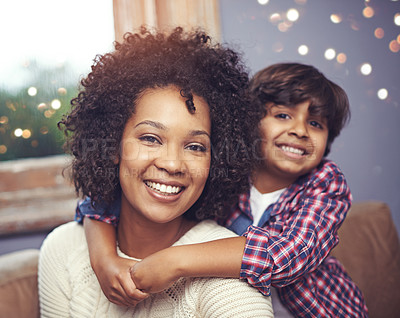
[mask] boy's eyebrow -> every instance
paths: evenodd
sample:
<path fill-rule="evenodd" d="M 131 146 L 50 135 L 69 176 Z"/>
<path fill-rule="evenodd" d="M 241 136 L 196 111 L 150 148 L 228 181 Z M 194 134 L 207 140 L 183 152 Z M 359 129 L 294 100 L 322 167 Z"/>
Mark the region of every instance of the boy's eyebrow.
<path fill-rule="evenodd" d="M 141 125 L 149 125 L 157 129 L 164 130 L 164 131 L 168 130 L 168 128 L 160 122 L 148 120 L 145 120 L 135 125 L 135 128 Z M 210 135 L 204 130 L 191 130 L 189 133 L 190 136 L 196 136 L 205 135 L 209 137 L 211 139 Z"/>

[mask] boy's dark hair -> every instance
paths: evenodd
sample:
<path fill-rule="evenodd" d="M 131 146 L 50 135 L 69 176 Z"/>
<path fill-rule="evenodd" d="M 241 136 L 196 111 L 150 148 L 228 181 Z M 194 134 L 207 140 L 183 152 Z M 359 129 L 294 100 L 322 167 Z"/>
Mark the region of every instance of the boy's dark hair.
<path fill-rule="evenodd" d="M 210 172 L 204 191 L 196 203 L 185 215 L 190 218 L 202 219 L 216 216 L 222 217 L 224 203 L 232 201 L 248 187 L 248 177 L 252 165 L 249 147 L 253 136 L 249 134 L 248 89 L 248 74 L 237 53 L 220 45 L 212 45 L 209 38 L 204 32 L 196 31 L 186 33 L 179 27 L 169 34 L 151 32 L 142 27 L 139 33 L 126 33 L 123 43 L 115 43 L 115 52 L 96 57 L 90 73 L 81 82 L 81 88 L 78 96 L 71 101 L 72 108 L 69 114 L 64 116 L 59 125 L 67 137 L 66 148 L 73 154 L 72 175 L 77 193 L 91 198 L 94 206 L 108 204 L 117 199 L 120 192 L 118 165 L 115 160 L 119 155 L 120 142 L 126 122 L 134 112 L 135 101 L 146 88 L 160 88 L 173 85 L 180 89 L 181 95 L 187 99 L 186 104 L 190 113 L 196 112 L 192 93 L 203 97 L 209 105 L 212 128 L 211 134 L 212 152 Z"/>
<path fill-rule="evenodd" d="M 310 105 L 315 113 L 327 119 L 329 134 L 324 156 L 328 155 L 332 144 L 335 138 L 339 135 L 341 130 L 350 118 L 350 108 L 347 95 L 342 88 L 328 79 L 319 71 L 314 66 L 297 63 L 278 63 L 270 66 L 256 73 L 250 82 L 250 97 L 252 100 L 252 105 L 259 114 L 259 120 L 265 117 L 267 109 L 265 107 L 267 103 L 272 103 L 278 105 L 293 106 L 306 101 L 310 101 Z"/>

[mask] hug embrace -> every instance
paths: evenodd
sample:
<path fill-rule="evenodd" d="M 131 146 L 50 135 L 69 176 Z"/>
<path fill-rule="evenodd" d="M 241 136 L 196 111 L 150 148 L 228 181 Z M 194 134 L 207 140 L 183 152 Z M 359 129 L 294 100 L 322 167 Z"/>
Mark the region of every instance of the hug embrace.
<path fill-rule="evenodd" d="M 257 73 L 251 81 L 239 55 L 228 47 L 214 43 L 201 31 L 184 32 L 180 27 L 168 34 L 142 29 L 138 33 L 125 35 L 123 43 L 116 43 L 114 52 L 97 57 L 88 76 L 81 81 L 81 91 L 71 103 L 71 111 L 58 123 L 67 136 L 66 148 L 72 155 L 72 176 L 77 192 L 85 198 L 77 206 L 76 221 L 60 226 L 47 237 L 42 247 L 39 265 L 39 288 L 41 316 L 49 317 L 274 317 L 272 303 L 291 317 L 367 317 L 367 310 L 361 293 L 340 263 L 328 254 L 338 242 L 337 232 L 351 204 L 351 195 L 341 170 L 326 157 L 332 143 L 350 116 L 346 93 L 313 67 L 300 64 L 275 64 Z M 90 151 L 83 146 L 89 140 L 93 143 Z"/>

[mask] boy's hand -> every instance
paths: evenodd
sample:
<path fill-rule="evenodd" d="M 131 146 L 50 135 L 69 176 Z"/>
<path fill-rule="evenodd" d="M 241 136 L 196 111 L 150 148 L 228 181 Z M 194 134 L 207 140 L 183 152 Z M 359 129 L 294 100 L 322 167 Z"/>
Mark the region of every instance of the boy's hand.
<path fill-rule="evenodd" d="M 130 273 L 133 281 L 137 288 L 147 293 L 155 293 L 163 291 L 172 285 L 180 276 L 178 273 L 178 268 L 175 266 L 178 262 L 173 261 L 174 257 L 171 251 L 174 251 L 170 248 L 158 252 L 147 257 L 133 266 Z"/>
<path fill-rule="evenodd" d="M 118 305 L 131 307 L 136 305 L 139 302 L 147 298 L 149 295 L 136 288 L 136 286 L 131 278 L 130 269 L 135 265 L 135 261 L 116 256 L 114 257 L 108 257 L 105 266 L 98 265 L 94 269 L 102 290 L 108 300 L 113 303 Z"/>

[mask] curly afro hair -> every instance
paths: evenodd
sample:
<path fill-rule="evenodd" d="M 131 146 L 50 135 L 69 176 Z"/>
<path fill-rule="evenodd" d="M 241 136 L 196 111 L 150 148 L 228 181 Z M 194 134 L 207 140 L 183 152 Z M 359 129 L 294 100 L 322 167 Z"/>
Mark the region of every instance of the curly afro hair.
<path fill-rule="evenodd" d="M 253 162 L 251 145 L 254 138 L 254 126 L 257 122 L 255 116 L 248 108 L 248 73 L 238 53 L 220 44 L 212 44 L 210 39 L 203 31 L 184 32 L 182 28 L 176 28 L 169 34 L 151 32 L 143 27 L 136 34 L 129 33 L 125 34 L 123 43 L 115 43 L 115 51 L 95 58 L 90 74 L 82 80 L 79 95 L 71 101 L 71 112 L 63 117 L 59 125 L 67 137 L 65 148 L 73 155 L 72 168 L 72 177 L 77 193 L 91 198 L 93 206 L 111 204 L 121 194 L 117 161 L 120 143 L 125 125 L 134 112 L 135 102 L 144 90 L 150 88 L 160 88 L 173 85 L 179 88 L 190 112 L 195 112 L 192 93 L 203 97 L 209 105 L 212 128 L 211 134 L 212 152 L 210 171 L 203 193 L 191 209 L 184 214 L 188 217 L 199 220 L 212 217 L 223 217 L 224 206 L 233 202 L 237 196 L 248 188 L 248 178 Z"/>

